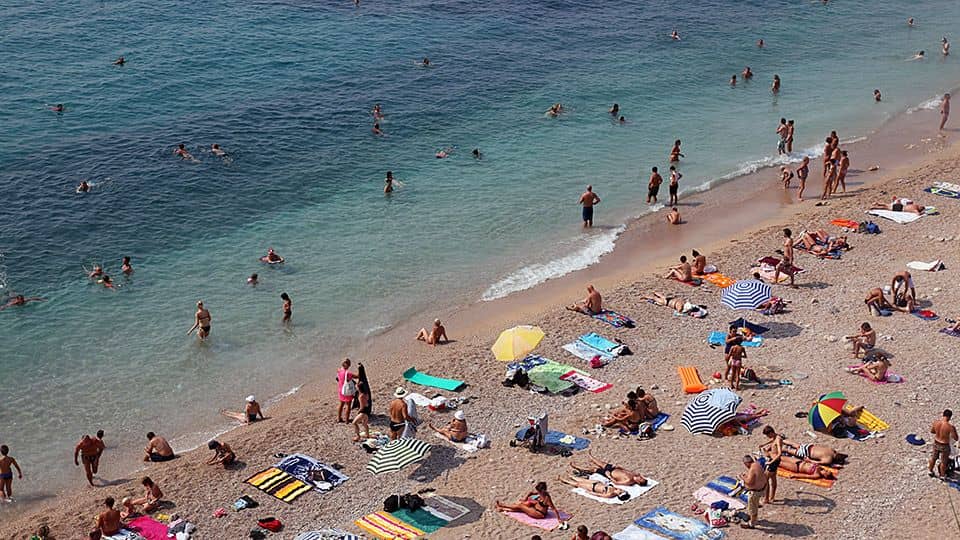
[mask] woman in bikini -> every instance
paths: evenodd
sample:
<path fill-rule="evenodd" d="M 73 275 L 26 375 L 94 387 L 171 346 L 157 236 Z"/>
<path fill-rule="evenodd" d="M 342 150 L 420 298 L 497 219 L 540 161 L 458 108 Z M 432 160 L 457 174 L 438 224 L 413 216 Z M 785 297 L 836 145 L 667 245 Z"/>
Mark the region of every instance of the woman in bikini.
<path fill-rule="evenodd" d="M 536 519 L 541 519 L 545 518 L 550 510 L 553 510 L 554 514 L 559 517 L 560 513 L 547 490 L 547 484 L 541 481 L 536 484 L 533 491 L 529 492 L 515 504 L 502 503 L 499 500 L 495 501 L 496 510 L 503 512 L 520 512 Z"/>
<path fill-rule="evenodd" d="M 209 336 L 211 328 L 211 322 L 212 318 L 208 310 L 205 309 L 202 301 L 197 301 L 197 310 L 195 314 L 195 324 L 188 330 L 187 335 L 190 335 L 194 330 L 198 330 L 198 336 L 201 340 L 205 340 Z"/>
<path fill-rule="evenodd" d="M 630 494 L 625 491 L 603 481 L 595 481 L 587 479 L 580 479 L 573 477 L 557 477 L 558 481 L 576 488 L 580 488 L 595 496 L 606 499 L 617 498 L 624 501 L 630 499 Z"/>
<path fill-rule="evenodd" d="M 686 303 L 685 299 L 673 296 L 667 296 L 657 292 L 651 292 L 652 296 L 642 296 L 641 299 L 646 300 L 657 305 L 670 307 L 679 312 L 682 311 Z"/>
<path fill-rule="evenodd" d="M 786 477 L 796 479 L 808 479 L 813 480 L 826 479 L 831 480 L 836 478 L 835 474 L 831 471 L 814 462 L 804 461 L 789 456 L 785 456 L 781 458 L 780 468 L 790 473 Z"/>
<path fill-rule="evenodd" d="M 607 428 L 618 427 L 630 432 L 635 431 L 638 427 L 643 418 L 642 412 L 636 400 L 630 398 L 623 408 L 613 413 L 611 417 L 603 422 L 602 425 Z"/>
<path fill-rule="evenodd" d="M 588 452 L 588 456 L 592 464 L 585 467 L 578 466 L 576 463 L 570 462 L 571 467 L 577 474 L 599 474 L 607 478 L 617 485 L 630 486 L 635 485 L 644 486 L 648 483 L 647 479 L 640 474 L 598 459 Z"/>
<path fill-rule="evenodd" d="M 848 456 L 824 445 L 804 444 L 800 444 L 784 438 L 782 441 L 784 455 L 796 457 L 798 459 L 811 461 L 818 464 L 838 467 L 844 463 Z"/>

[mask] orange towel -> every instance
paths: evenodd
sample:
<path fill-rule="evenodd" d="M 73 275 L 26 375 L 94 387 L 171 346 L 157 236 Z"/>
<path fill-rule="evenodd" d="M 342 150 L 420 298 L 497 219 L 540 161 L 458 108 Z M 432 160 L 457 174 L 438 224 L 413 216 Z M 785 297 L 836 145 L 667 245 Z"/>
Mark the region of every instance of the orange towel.
<path fill-rule="evenodd" d="M 792 478 L 791 475 L 795 474 L 782 468 L 777 468 L 777 476 L 780 477 L 788 478 L 826 488 L 831 488 L 834 484 L 836 480 L 824 479 L 822 478 L 817 480 L 809 479 Z M 835 476 L 838 474 L 838 470 L 834 468 L 821 465 L 821 468 L 831 471 Z"/>
<path fill-rule="evenodd" d="M 833 219 L 830 223 L 836 226 L 846 228 L 851 228 L 855 229 L 859 227 L 859 223 L 855 221 L 843 219 Z"/>
<path fill-rule="evenodd" d="M 680 377 L 683 390 L 686 393 L 700 393 L 708 388 L 703 384 L 695 367 L 685 366 L 687 367 L 678 367 L 677 370 Z"/>
<path fill-rule="evenodd" d="M 725 288 L 733 284 L 736 280 L 718 272 L 712 273 L 699 276 L 702 280 L 710 283 L 720 288 Z"/>

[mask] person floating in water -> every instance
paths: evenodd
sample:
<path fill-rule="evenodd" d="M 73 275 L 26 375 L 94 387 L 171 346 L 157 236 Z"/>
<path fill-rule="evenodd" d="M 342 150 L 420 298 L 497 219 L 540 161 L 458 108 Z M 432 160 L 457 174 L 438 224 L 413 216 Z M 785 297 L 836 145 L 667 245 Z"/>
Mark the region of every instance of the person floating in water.
<path fill-rule="evenodd" d="M 387 171 L 386 174 L 384 189 L 384 193 L 387 194 L 394 192 L 394 180 L 392 171 Z"/>
<path fill-rule="evenodd" d="M 920 50 L 911 60 L 923 60 L 925 57 L 925 52 L 924 50 Z"/>
<path fill-rule="evenodd" d="M 258 273 L 254 273 L 250 275 L 247 280 L 247 284 L 253 287 L 254 287 L 259 284 L 258 277 Z"/>
<path fill-rule="evenodd" d="M 55 111 L 53 112 L 61 113 L 65 111 L 65 106 L 61 103 L 50 108 L 50 110 Z"/>
<path fill-rule="evenodd" d="M 122 259 L 121 271 L 126 275 L 133 274 L 134 270 L 131 264 L 131 258 L 128 256 L 124 256 Z"/>
<path fill-rule="evenodd" d="M 758 40 L 757 43 L 758 48 L 763 48 L 765 45 L 765 43 L 763 39 L 762 38 Z"/>
<path fill-rule="evenodd" d="M 622 125 L 626 123 L 626 121 L 625 116 L 620 116 L 618 122 Z"/>
<path fill-rule="evenodd" d="M 424 57 L 420 63 L 418 64 L 422 67 L 430 67 L 430 61 L 428 57 Z"/>
<path fill-rule="evenodd" d="M 482 155 L 479 149 L 475 148 L 472 152 L 473 157 L 478 160 L 482 159 Z"/>
<path fill-rule="evenodd" d="M 371 130 L 372 133 L 377 136 L 383 136 L 384 134 L 378 122 L 375 122 Z"/>
<path fill-rule="evenodd" d="M 217 143 L 213 143 L 211 146 L 211 150 L 210 150 L 212 154 L 219 157 L 223 157 L 227 155 L 227 154 Z"/>
<path fill-rule="evenodd" d="M 914 19 L 915 18 L 912 17 L 908 18 L 907 23 L 908 27 L 913 27 L 914 25 Z"/>
<path fill-rule="evenodd" d="M 733 75 L 732 75 L 730 80 L 729 83 L 730 86 L 736 86 L 737 82 L 737 75 L 735 74 Z"/>
<path fill-rule="evenodd" d="M 746 65 L 742 73 L 742 78 L 745 80 L 749 79 L 753 77 L 753 72 L 752 72 L 750 67 Z"/>
<path fill-rule="evenodd" d="M 185 160 L 194 160 L 194 157 L 186 149 L 184 144 L 180 143 L 177 148 L 173 152 L 173 154 L 180 157 Z"/>
<path fill-rule="evenodd" d="M 545 114 L 551 117 L 557 117 L 561 113 L 565 112 L 563 107 L 561 103 L 556 103 L 547 110 Z"/>
<path fill-rule="evenodd" d="M 23 295 L 17 295 L 7 301 L 4 305 L 0 306 L 0 311 L 10 307 L 22 306 L 30 302 L 34 302 L 45 301 L 45 298 L 39 297 L 26 297 Z"/>
<path fill-rule="evenodd" d="M 123 66 L 126 62 L 124 56 L 120 55 L 122 56 L 117 57 L 119 58 L 113 62 L 113 65 Z"/>
<path fill-rule="evenodd" d="M 454 152 L 453 148 L 448 147 L 440 150 L 435 154 L 436 159 L 441 159 L 445 158 L 449 156 Z"/>
<path fill-rule="evenodd" d="M 261 257 L 260 260 L 269 264 L 274 264 L 281 263 L 285 262 L 285 259 L 276 253 L 273 248 L 268 248 L 268 251 L 266 255 Z"/>
<path fill-rule="evenodd" d="M 874 96 L 875 102 L 881 102 L 882 98 L 881 93 L 879 89 L 875 89 L 874 92 Z"/>
<path fill-rule="evenodd" d="M 674 29 L 671 34 L 671 38 L 676 41 L 680 41 L 681 39 L 680 34 L 679 36 L 678 30 Z"/>
<path fill-rule="evenodd" d="M 77 186 L 76 191 L 76 193 L 86 193 L 90 191 L 91 187 L 86 180 L 84 180 Z"/>

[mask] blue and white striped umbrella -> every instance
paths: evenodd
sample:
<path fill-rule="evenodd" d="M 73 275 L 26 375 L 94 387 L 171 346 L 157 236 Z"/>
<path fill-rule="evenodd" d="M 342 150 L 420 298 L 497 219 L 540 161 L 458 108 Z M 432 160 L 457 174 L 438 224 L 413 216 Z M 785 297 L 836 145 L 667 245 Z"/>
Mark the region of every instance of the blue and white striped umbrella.
<path fill-rule="evenodd" d="M 742 400 L 740 396 L 727 388 L 717 388 L 705 391 L 695 396 L 688 404 L 682 413 L 681 425 L 693 434 L 700 433 L 713 434 L 721 424 L 730 420 L 736 416 L 736 410 Z"/>
<path fill-rule="evenodd" d="M 740 280 L 721 290 L 721 303 L 734 310 L 755 309 L 761 304 L 769 300 L 773 294 L 770 285 L 758 280 L 751 279 L 749 280 Z"/>

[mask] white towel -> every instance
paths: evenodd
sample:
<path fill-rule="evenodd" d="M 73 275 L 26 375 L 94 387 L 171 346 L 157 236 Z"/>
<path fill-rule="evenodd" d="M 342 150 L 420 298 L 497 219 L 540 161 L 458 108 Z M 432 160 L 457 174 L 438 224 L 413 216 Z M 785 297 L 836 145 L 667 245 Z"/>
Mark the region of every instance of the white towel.
<path fill-rule="evenodd" d="M 649 491 L 658 485 L 657 481 L 647 478 L 647 486 L 641 486 L 637 485 L 629 486 L 615 485 L 615 487 L 625 491 L 632 496 L 628 500 L 633 500 Z M 603 498 L 589 492 L 581 488 L 576 488 L 571 491 L 577 494 L 596 501 L 607 504 L 623 504 L 628 501 L 622 501 L 617 498 Z M 592 481 L 602 482 L 608 485 L 611 483 L 607 478 L 599 474 L 595 473 L 588 478 Z"/>
<path fill-rule="evenodd" d="M 921 271 L 938 271 L 944 269 L 944 266 L 941 260 L 936 260 L 928 263 L 920 261 L 913 261 L 909 262 L 906 266 L 911 269 Z"/>
<path fill-rule="evenodd" d="M 877 209 L 875 210 L 869 210 L 865 213 L 894 221 L 900 224 L 907 224 L 920 219 L 921 215 L 910 212 L 898 212 L 890 210 Z"/>
<path fill-rule="evenodd" d="M 627 528 L 620 532 L 616 533 L 611 537 L 615 540 L 669 540 L 648 530 L 640 527 L 634 524 L 630 524 Z"/>
<path fill-rule="evenodd" d="M 476 444 L 477 437 L 473 434 L 468 434 L 466 442 L 456 442 L 451 440 L 441 433 L 434 432 L 435 436 L 469 453 L 473 453 L 478 451 L 478 447 Z"/>

